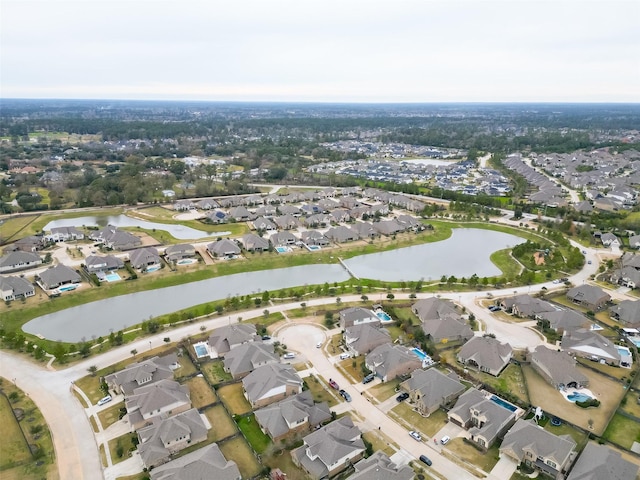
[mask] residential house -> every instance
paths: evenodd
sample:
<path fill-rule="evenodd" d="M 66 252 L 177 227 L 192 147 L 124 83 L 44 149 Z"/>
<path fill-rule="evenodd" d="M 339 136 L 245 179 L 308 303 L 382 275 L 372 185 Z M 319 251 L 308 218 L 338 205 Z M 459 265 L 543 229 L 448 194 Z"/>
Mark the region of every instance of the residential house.
<path fill-rule="evenodd" d="M 475 388 L 471 388 L 459 397 L 454 407 L 448 411 L 447 416 L 450 421 L 468 430 L 469 434 L 468 439 L 473 442 L 481 449 L 486 451 L 500 438 L 501 438 L 516 421 L 516 411 L 513 410 L 493 401 Z"/>
<path fill-rule="evenodd" d="M 337 226 L 329 229 L 325 234 L 326 237 L 333 241 L 337 243 L 344 243 L 357 240 L 359 239 L 359 234 L 352 229 L 344 226 Z"/>
<path fill-rule="evenodd" d="M 196 207 L 192 200 L 186 199 L 181 199 L 176 201 L 173 205 L 173 209 L 176 211 L 186 211 L 195 209 Z"/>
<path fill-rule="evenodd" d="M 401 467 L 392 462 L 390 458 L 383 452 L 378 450 L 369 457 L 361 460 L 354 465 L 355 472 L 349 476 L 349 480 L 413 480 L 415 477 L 415 473 L 411 467 L 407 465 Z"/>
<path fill-rule="evenodd" d="M 564 309 L 551 312 L 544 312 L 539 315 L 539 319 L 544 322 L 548 322 L 550 328 L 562 335 L 565 331 L 569 331 L 581 328 L 589 328 L 594 324 L 587 317 L 573 310 L 567 309 Z"/>
<path fill-rule="evenodd" d="M 55 242 L 72 241 L 84 239 L 85 236 L 83 232 L 77 229 L 76 227 L 71 226 L 69 227 L 53 227 L 50 234 L 44 236 L 46 240 Z"/>
<path fill-rule="evenodd" d="M 331 412 L 326 402 L 315 403 L 310 390 L 306 390 L 296 395 L 290 396 L 276 403 L 271 404 L 255 411 L 255 417 L 262 431 L 276 442 L 283 439 L 291 434 L 295 434 L 306 430 L 310 430 L 331 419 Z"/>
<path fill-rule="evenodd" d="M 349 212 L 347 209 L 343 209 L 337 208 L 333 210 L 332 210 L 330 215 L 333 219 L 334 224 L 335 223 L 345 223 L 350 221 L 351 219 Z"/>
<path fill-rule="evenodd" d="M 365 447 L 359 428 L 355 426 L 348 415 L 328 424 L 303 438 L 304 445 L 291 451 L 292 458 L 295 464 L 301 467 L 308 472 L 311 478 L 315 480 L 335 475 L 363 457 L 365 451 Z"/>
<path fill-rule="evenodd" d="M 191 409 L 170 417 L 156 417 L 152 420 L 152 424 L 141 428 L 137 431 L 139 442 L 137 450 L 144 465 L 148 469 L 158 466 L 170 460 L 171 455 L 189 446 L 206 440 L 208 428 L 197 409 Z"/>
<path fill-rule="evenodd" d="M 589 310 L 595 312 L 603 308 L 611 300 L 611 296 L 605 292 L 599 287 L 587 284 L 584 284 L 577 287 L 575 287 L 569 290 L 566 295 L 569 300 L 576 304 L 580 305 Z"/>
<path fill-rule="evenodd" d="M 224 370 L 232 375 L 235 380 L 243 377 L 257 368 L 264 365 L 281 362 L 279 358 L 274 352 L 273 344 L 269 344 L 254 342 L 240 345 L 230 350 L 224 357 Z"/>
<path fill-rule="evenodd" d="M 42 287 L 43 289 L 48 290 L 54 289 L 67 284 L 77 283 L 81 283 L 81 276 L 76 271 L 65 265 L 59 264 L 42 272 L 37 276 L 38 282 Z"/>
<path fill-rule="evenodd" d="M 5 251 L 13 251 L 30 252 L 32 253 L 41 250 L 46 247 L 49 242 L 45 237 L 38 235 L 32 235 L 17 240 L 8 246 Z"/>
<path fill-rule="evenodd" d="M 275 223 L 269 219 L 265 217 L 257 217 L 253 222 L 253 226 L 255 230 L 261 231 L 265 231 L 270 232 L 277 231 L 277 227 Z"/>
<path fill-rule="evenodd" d="M 412 311 L 417 315 L 419 319 L 423 322 L 430 320 L 441 319 L 449 319 L 460 320 L 460 316 L 454 304 L 447 300 L 443 300 L 436 297 L 432 297 L 420 300 L 419 300 L 411 306 Z"/>
<path fill-rule="evenodd" d="M 193 259 L 196 255 L 196 250 L 194 246 L 190 244 L 178 244 L 169 246 L 165 250 L 165 259 L 169 262 L 177 262 L 184 259 Z"/>
<path fill-rule="evenodd" d="M 629 244 L 630 248 L 640 249 L 640 235 L 633 235 L 629 236 Z"/>
<path fill-rule="evenodd" d="M 24 278 L 13 276 L 0 276 L 0 298 L 6 302 L 22 298 L 27 298 L 35 295 L 35 290 L 33 284 Z"/>
<path fill-rule="evenodd" d="M 0 257 L 0 273 L 8 273 L 27 269 L 36 267 L 42 264 L 42 260 L 40 256 L 32 252 L 14 251 Z"/>
<path fill-rule="evenodd" d="M 492 337 L 486 336 L 481 337 L 474 337 L 465 343 L 457 355 L 457 361 L 464 365 L 472 367 L 495 376 L 498 376 L 510 361 L 513 353 L 511 346 L 507 343 L 502 343 Z"/>
<path fill-rule="evenodd" d="M 223 357 L 231 350 L 241 345 L 261 340 L 261 337 L 257 335 L 256 325 L 243 323 L 238 323 L 217 328 L 212 331 L 208 339 L 208 346 L 210 358 L 218 358 Z"/>
<path fill-rule="evenodd" d="M 276 206 L 269 204 L 267 204 L 256 209 L 255 214 L 256 216 L 261 217 L 265 217 L 270 218 L 274 217 L 277 213 L 278 210 Z"/>
<path fill-rule="evenodd" d="M 296 229 L 301 225 L 299 220 L 295 217 L 286 213 L 285 215 L 274 217 L 273 221 L 274 221 L 278 228 L 285 230 Z"/>
<path fill-rule="evenodd" d="M 206 246 L 206 249 L 210 256 L 214 258 L 220 257 L 223 258 L 234 258 L 241 253 L 240 247 L 233 241 L 229 239 L 218 239 L 220 240 L 211 243 Z"/>
<path fill-rule="evenodd" d="M 531 318 L 538 318 L 544 312 L 552 312 L 557 309 L 550 303 L 538 298 L 533 297 L 529 295 L 524 294 L 505 298 L 500 301 L 500 305 L 505 311 L 509 312 L 518 317 Z"/>
<path fill-rule="evenodd" d="M 636 328 L 640 327 L 640 300 L 625 300 L 609 308 L 610 316 L 622 324 L 626 328 Z"/>
<path fill-rule="evenodd" d="M 453 374 L 446 375 L 436 368 L 425 370 L 418 369 L 412 372 L 411 378 L 402 383 L 401 388 L 408 392 L 410 401 L 415 409 L 423 416 L 428 416 L 442 407 L 447 407 L 453 404 L 458 397 L 465 391 L 465 386 L 459 382 L 457 375 Z"/>
<path fill-rule="evenodd" d="M 553 478 L 560 478 L 568 472 L 577 454 L 576 449 L 576 443 L 569 434 L 557 436 L 541 428 L 535 422 L 518 419 L 505 436 L 499 450 L 501 455 L 506 455 L 520 463 L 543 472 Z"/>
<path fill-rule="evenodd" d="M 243 235 L 243 236 L 240 240 L 245 249 L 250 252 L 263 252 L 269 250 L 269 241 L 264 238 L 252 233 Z"/>
<path fill-rule="evenodd" d="M 408 229 L 416 230 L 422 228 L 422 223 L 416 218 L 409 215 L 397 215 L 396 221 L 401 225 L 402 225 L 405 230 L 410 230 Z"/>
<path fill-rule="evenodd" d="M 366 222 L 356 222 L 352 227 L 353 230 L 357 232 L 360 239 L 368 240 L 376 238 L 380 236 L 380 233 L 374 228 L 373 224 Z"/>
<path fill-rule="evenodd" d="M 139 249 L 134 250 L 129 253 L 129 259 L 132 267 L 138 270 L 144 271 L 149 267 L 159 265 L 161 264 L 161 260 L 157 249 L 153 247 L 144 247 Z"/>
<path fill-rule="evenodd" d="M 88 236 L 95 242 L 104 244 L 107 248 L 124 251 L 136 248 L 142 245 L 142 241 L 136 236 L 126 231 L 117 229 L 115 226 L 108 225 L 107 227 L 97 231 L 91 231 Z"/>
<path fill-rule="evenodd" d="M 310 227 L 317 228 L 324 228 L 329 226 L 335 222 L 335 218 L 331 214 L 320 213 L 311 215 L 302 219 L 302 223 L 308 228 Z"/>
<path fill-rule="evenodd" d="M 173 378 L 173 372 L 178 366 L 176 354 L 172 354 L 161 357 L 154 357 L 145 361 L 132 364 L 120 371 L 106 376 L 104 380 L 110 390 L 118 394 L 131 395 L 135 389 L 141 386 L 155 383 L 167 379 Z"/>
<path fill-rule="evenodd" d="M 297 207 L 292 205 L 283 205 L 279 207 L 278 208 L 278 209 L 281 215 L 289 215 L 297 218 L 301 216 L 301 212 L 300 208 Z"/>
<path fill-rule="evenodd" d="M 221 210 L 216 209 L 208 213 L 205 218 L 212 224 L 220 224 L 227 223 L 230 217 L 228 214 Z"/>
<path fill-rule="evenodd" d="M 127 417 L 129 422 L 136 430 L 141 427 L 152 422 L 152 418 L 165 415 L 168 416 L 175 415 L 191 408 L 190 394 L 188 386 L 184 386 L 173 380 L 166 379 L 153 383 L 135 388 L 131 394 L 125 397 L 125 404 L 127 411 Z"/>
<path fill-rule="evenodd" d="M 435 343 L 442 343 L 459 341 L 463 343 L 474 336 L 472 329 L 465 323 L 461 319 L 457 320 L 452 318 L 441 318 L 443 319 L 427 320 L 422 322 L 422 328 L 426 335 L 430 337 Z"/>
<path fill-rule="evenodd" d="M 344 343 L 348 350 L 354 357 L 367 354 L 377 347 L 383 344 L 390 343 L 391 338 L 387 330 L 378 328 L 370 323 L 364 323 L 345 328 L 343 335 Z"/>
<path fill-rule="evenodd" d="M 288 231 L 281 231 L 283 232 L 278 232 L 271 235 L 269 240 L 274 247 L 283 246 L 295 245 L 298 239 L 294 234 Z"/>
<path fill-rule="evenodd" d="M 632 480 L 637 478 L 639 473 L 640 465 L 631 461 L 624 459 L 619 452 L 607 446 L 589 442 L 585 447 L 575 463 L 567 479 L 568 480 Z"/>
<path fill-rule="evenodd" d="M 241 480 L 242 478 L 237 465 L 234 461 L 227 461 L 220 450 L 217 444 L 213 443 L 169 462 L 153 469 L 150 473 L 151 480 L 185 480 L 204 479 L 227 480 Z"/>
<path fill-rule="evenodd" d="M 210 210 L 216 208 L 220 206 L 218 202 L 215 200 L 211 198 L 206 198 L 196 202 L 196 207 L 203 210 Z"/>
<path fill-rule="evenodd" d="M 320 232 L 316 230 L 308 230 L 301 233 L 302 240 L 306 245 L 310 245 L 325 246 L 329 245 L 330 243 L 329 239 Z"/>
<path fill-rule="evenodd" d="M 349 307 L 351 308 L 344 309 L 339 312 L 339 323 L 341 328 L 344 329 L 355 325 L 370 324 L 376 327 L 380 325 L 380 318 L 373 311 L 360 307 Z"/>
<path fill-rule="evenodd" d="M 381 235 L 389 236 L 405 231 L 405 227 L 396 220 L 392 219 L 373 223 L 373 228 Z"/>
<path fill-rule="evenodd" d="M 565 388 L 582 388 L 588 386 L 589 381 L 587 377 L 577 369 L 575 358 L 565 352 L 558 351 L 547 348 L 543 345 L 539 345 L 529 356 L 532 368 L 536 371 L 549 383 L 555 388 L 559 390 Z"/>
<path fill-rule="evenodd" d="M 569 332 L 565 332 L 561 342 L 562 349 L 567 351 L 575 355 L 595 361 L 612 365 L 619 366 L 621 359 L 620 354 L 614 343 L 610 340 L 593 331 L 584 329 L 579 329 Z"/>
<path fill-rule="evenodd" d="M 101 256 L 91 255 L 85 258 L 85 268 L 88 273 L 108 272 L 124 268 L 124 263 L 121 258 L 111 255 Z"/>
<path fill-rule="evenodd" d="M 614 270 L 611 275 L 610 279 L 611 283 L 618 284 L 624 287 L 632 289 L 640 288 L 640 269 L 637 269 L 630 266 L 625 266 L 620 269 Z"/>
<path fill-rule="evenodd" d="M 242 379 L 243 388 L 245 397 L 254 409 L 265 406 L 291 396 L 302 392 L 303 381 L 292 366 L 288 364 L 270 363 L 258 367 Z"/>
<path fill-rule="evenodd" d="M 387 343 L 377 347 L 365 356 L 365 366 L 384 382 L 406 375 L 422 366 L 422 362 L 420 358 L 408 348 L 403 346 Z"/>
<path fill-rule="evenodd" d="M 237 221 L 248 221 L 254 219 L 255 217 L 246 207 L 242 206 L 236 206 L 229 209 L 229 216 Z"/>
<path fill-rule="evenodd" d="M 602 234 L 601 239 L 600 239 L 603 245 L 604 246 L 619 247 L 622 243 L 619 238 L 615 235 L 611 233 L 607 232 L 607 233 Z"/>

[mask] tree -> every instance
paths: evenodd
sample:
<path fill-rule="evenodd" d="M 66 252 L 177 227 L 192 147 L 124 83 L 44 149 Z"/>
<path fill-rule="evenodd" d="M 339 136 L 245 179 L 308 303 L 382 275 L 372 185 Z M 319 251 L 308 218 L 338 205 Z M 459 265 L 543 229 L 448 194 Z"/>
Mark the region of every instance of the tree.
<path fill-rule="evenodd" d="M 92 377 L 95 377 L 97 370 L 97 366 L 93 365 L 87 369 L 88 373 L 90 373 Z"/>
<path fill-rule="evenodd" d="M 137 349 L 132 349 L 130 353 L 132 354 L 134 358 L 135 358 L 135 357 L 138 353 Z"/>

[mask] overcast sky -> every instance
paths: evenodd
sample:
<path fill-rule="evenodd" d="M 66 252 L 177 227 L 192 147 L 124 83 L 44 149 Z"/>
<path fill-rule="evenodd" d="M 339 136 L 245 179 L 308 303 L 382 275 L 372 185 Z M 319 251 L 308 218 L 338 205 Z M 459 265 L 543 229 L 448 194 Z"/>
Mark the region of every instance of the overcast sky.
<path fill-rule="evenodd" d="M 104 0 L 0 0 L 0 93 L 1 97 L 62 98 L 378 102 L 640 102 L 640 1 L 592 0 L 507 1 L 395 0 L 210 0 L 206 1 Z"/>

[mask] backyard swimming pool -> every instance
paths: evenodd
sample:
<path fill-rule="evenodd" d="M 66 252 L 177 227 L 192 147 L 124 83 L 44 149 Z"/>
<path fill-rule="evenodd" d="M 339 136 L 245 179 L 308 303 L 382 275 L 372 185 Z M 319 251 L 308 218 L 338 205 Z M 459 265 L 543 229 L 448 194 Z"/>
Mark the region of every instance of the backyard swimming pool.
<path fill-rule="evenodd" d="M 149 273 L 154 272 L 160 269 L 160 266 L 158 265 L 152 265 L 154 266 L 147 267 L 146 272 Z"/>
<path fill-rule="evenodd" d="M 192 264 L 197 262 L 197 260 L 195 259 L 181 259 L 175 264 L 180 265 L 187 265 Z"/>
<path fill-rule="evenodd" d="M 513 412 L 517 410 L 516 406 L 494 395 L 490 396 L 490 400 L 499 405 Z"/>
<path fill-rule="evenodd" d="M 114 272 L 110 272 L 104 276 L 104 279 L 108 282 L 113 282 L 121 280 L 121 278 L 118 273 Z"/>
<path fill-rule="evenodd" d="M 392 318 L 385 312 L 381 310 L 377 311 L 376 312 L 376 316 L 383 322 L 392 322 Z"/>
<path fill-rule="evenodd" d="M 198 358 L 200 358 L 208 356 L 208 351 L 206 345 L 203 343 L 193 344 L 194 350 Z"/>
<path fill-rule="evenodd" d="M 71 291 L 76 289 L 77 287 L 77 285 L 76 285 L 70 284 L 72 285 L 66 285 L 62 286 L 57 289 L 60 292 Z"/>
<path fill-rule="evenodd" d="M 316 251 L 321 250 L 321 247 L 317 245 L 306 245 L 305 243 L 306 248 L 310 251 Z"/>
<path fill-rule="evenodd" d="M 429 366 L 433 364 L 434 362 L 430 356 L 420 349 L 418 348 L 414 348 L 410 350 L 416 355 L 416 356 L 420 358 L 423 364 L 423 367 Z"/>
<path fill-rule="evenodd" d="M 628 337 L 631 342 L 637 347 L 640 348 L 640 337 Z"/>
<path fill-rule="evenodd" d="M 291 248 L 289 247 L 283 246 L 274 247 L 278 253 L 287 253 L 291 251 Z"/>
<path fill-rule="evenodd" d="M 593 399 L 590 396 L 582 393 L 577 392 L 573 392 L 566 397 L 569 401 L 574 402 L 578 401 L 583 402 Z"/>

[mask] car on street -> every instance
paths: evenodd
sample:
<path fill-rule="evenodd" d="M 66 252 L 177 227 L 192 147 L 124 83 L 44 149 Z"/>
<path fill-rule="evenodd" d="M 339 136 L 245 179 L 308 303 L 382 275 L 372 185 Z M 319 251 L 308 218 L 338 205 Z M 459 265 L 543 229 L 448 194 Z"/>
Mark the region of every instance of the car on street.
<path fill-rule="evenodd" d="M 409 435 L 417 441 L 421 441 L 422 440 L 421 436 L 418 432 L 414 431 L 409 431 Z"/>
<path fill-rule="evenodd" d="M 316 348 L 321 348 L 322 346 L 322 342 L 318 342 L 316 345 Z"/>
<path fill-rule="evenodd" d="M 587 253 L 587 251 L 586 250 L 582 250 L 582 254 L 586 255 Z"/>
<path fill-rule="evenodd" d="M 446 435 L 441 438 L 440 442 L 442 445 L 446 445 L 450 440 L 450 437 Z"/>
<path fill-rule="evenodd" d="M 425 455 L 420 455 L 419 457 L 420 461 L 426 464 L 427 466 L 431 466 L 432 465 L 432 461 Z"/>
<path fill-rule="evenodd" d="M 287 354 L 286 352 L 283 356 L 284 359 L 291 359 L 295 358 L 295 353 L 289 352 Z"/>
<path fill-rule="evenodd" d="M 334 389 L 336 390 L 340 390 L 339 386 L 334 380 L 330 379 L 329 380 L 329 386 Z"/>
<path fill-rule="evenodd" d="M 346 400 L 344 401 L 351 402 L 351 398 L 350 394 L 349 394 L 344 390 L 339 390 L 339 394 Z"/>
<path fill-rule="evenodd" d="M 375 379 L 375 375 L 373 373 L 364 377 L 363 382 L 363 384 L 367 384 L 374 380 Z"/>
<path fill-rule="evenodd" d="M 399 402 L 401 402 L 409 398 L 409 393 L 405 392 L 402 393 L 396 397 L 396 400 Z"/>
<path fill-rule="evenodd" d="M 587 264 L 591 265 L 593 263 L 591 262 L 593 261 L 589 260 L 588 259 Z"/>
<path fill-rule="evenodd" d="M 99 400 L 97 403 L 98 406 L 101 406 L 112 401 L 112 399 L 111 395 L 107 395 Z"/>
<path fill-rule="evenodd" d="M 262 338 L 263 341 L 266 341 L 271 340 L 271 337 L 268 335 L 263 335 Z"/>

